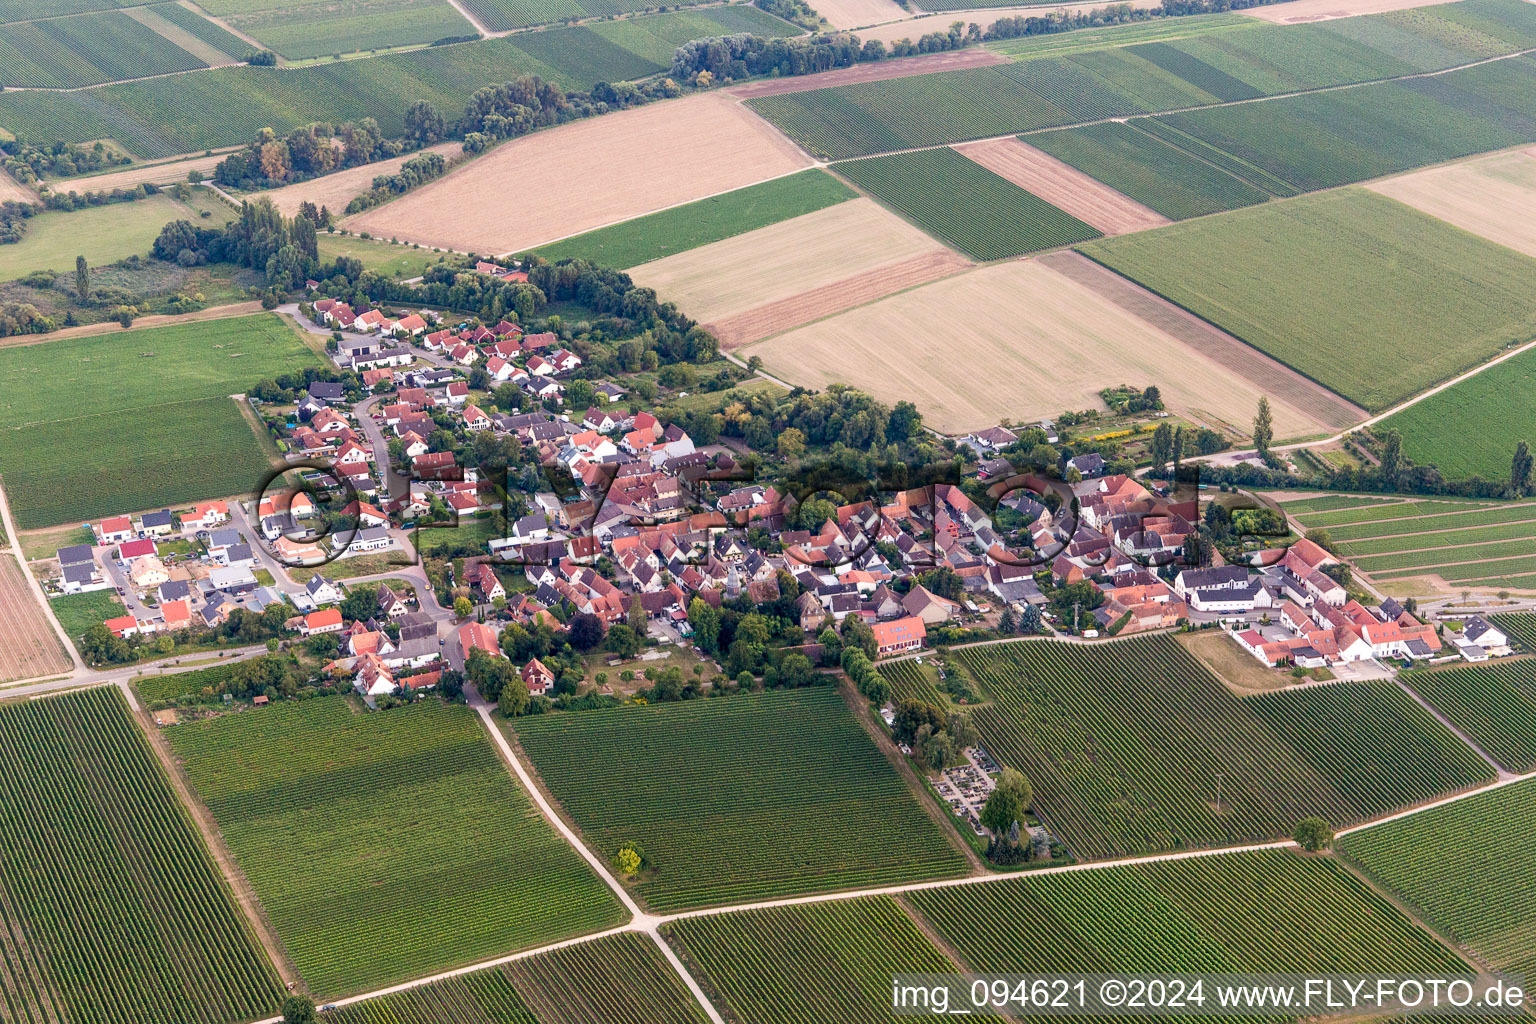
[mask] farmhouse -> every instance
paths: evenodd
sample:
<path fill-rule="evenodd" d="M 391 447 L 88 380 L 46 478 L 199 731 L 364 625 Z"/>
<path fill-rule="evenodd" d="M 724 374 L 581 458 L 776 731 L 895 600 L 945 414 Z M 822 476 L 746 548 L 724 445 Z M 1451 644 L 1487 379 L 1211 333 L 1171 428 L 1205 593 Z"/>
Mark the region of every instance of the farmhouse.
<path fill-rule="evenodd" d="M 915 616 L 908 616 L 888 622 L 876 623 L 871 627 L 874 633 L 877 645 L 877 656 L 881 657 L 921 649 L 926 633 L 923 621 Z"/>

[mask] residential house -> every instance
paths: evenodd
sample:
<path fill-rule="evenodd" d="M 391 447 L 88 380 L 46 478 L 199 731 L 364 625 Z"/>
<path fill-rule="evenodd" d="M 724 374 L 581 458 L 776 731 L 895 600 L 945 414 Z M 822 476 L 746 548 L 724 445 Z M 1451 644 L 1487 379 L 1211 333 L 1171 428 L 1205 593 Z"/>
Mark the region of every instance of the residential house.
<path fill-rule="evenodd" d="M 340 610 L 336 608 L 329 608 L 309 613 L 304 618 L 300 630 L 305 637 L 322 634 L 341 632 L 343 628 L 343 618 Z"/>
<path fill-rule="evenodd" d="M 97 544 L 101 546 L 110 546 L 132 538 L 136 535 L 130 516 L 117 516 L 105 520 L 93 527 L 96 538 Z"/>
<path fill-rule="evenodd" d="M 887 622 L 878 622 L 872 625 L 877 645 L 877 656 L 881 657 L 916 650 L 922 647 L 926 634 L 925 626 L 922 620 L 914 616 L 908 616 Z"/>
<path fill-rule="evenodd" d="M 555 680 L 553 672 L 549 669 L 537 658 L 533 658 L 522 668 L 520 674 L 530 695 L 547 695 L 553 687 Z"/>

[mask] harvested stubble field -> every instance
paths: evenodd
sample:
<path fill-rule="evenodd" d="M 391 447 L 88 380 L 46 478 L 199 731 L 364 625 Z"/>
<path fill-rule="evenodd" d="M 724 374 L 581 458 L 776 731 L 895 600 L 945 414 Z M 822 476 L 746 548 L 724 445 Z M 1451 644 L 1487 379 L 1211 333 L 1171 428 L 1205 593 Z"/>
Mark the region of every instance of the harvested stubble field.
<path fill-rule="evenodd" d="M 1269 850 L 1014 879 L 982 885 L 952 886 L 913 893 L 906 898 L 973 970 L 987 972 L 1049 973 L 1123 971 L 1255 972 L 1456 971 L 1466 966 L 1439 942 L 1333 860 L 1308 858 L 1287 850 Z"/>
<path fill-rule="evenodd" d="M 809 167 L 809 158 L 726 95 L 705 94 L 659 103 L 570 124 L 517 139 L 390 204 L 368 211 L 349 223 L 350 228 L 380 236 L 486 254 L 525 251 L 547 242 Z"/>
<path fill-rule="evenodd" d="M 1381 410 L 1536 334 L 1536 260 L 1485 241 L 1365 189 L 1346 189 L 1256 207 L 1084 245 L 1082 251 L 1368 409 Z"/>
<path fill-rule="evenodd" d="M 979 5 L 972 3 L 961 3 L 957 9 L 915 17 L 903 12 L 901 16 L 906 20 L 891 21 L 865 28 L 857 33 L 861 41 L 877 40 L 889 45 L 903 39 L 909 39 L 915 42 L 928 33 L 948 31 L 953 22 L 959 20 L 980 25 L 984 31 L 1000 18 L 1021 16 L 1036 17 L 1042 15 L 1041 5 L 1026 6 L 1008 5 Z M 1051 11 L 1065 10 L 1071 13 L 1083 13 L 1109 6 L 1109 0 L 1097 0 L 1090 3 L 1051 4 L 1047 9 Z M 1160 6 L 1161 0 L 1128 0 L 1128 7 L 1149 8 Z M 1078 37 L 1082 31 L 1071 33 Z"/>
<path fill-rule="evenodd" d="M 976 429 L 1005 418 L 1037 418 L 1061 409 L 1095 407 L 1105 379 L 1158 385 L 1170 407 L 1203 423 L 1240 425 L 1248 421 L 1263 389 L 1203 351 L 1129 312 L 1090 287 L 1038 260 L 1008 262 L 952 276 L 825 319 L 743 350 L 744 355 L 761 355 L 769 371 L 790 382 L 820 389 L 837 381 L 863 388 L 887 403 L 917 398 L 927 423 L 950 433 Z M 1287 435 L 1317 433 L 1322 421 L 1272 394 L 1278 432 Z M 944 347 L 928 343 L 933 336 L 950 339 Z"/>
<path fill-rule="evenodd" d="M 610 267 L 627 268 L 671 256 L 856 198 L 857 193 L 826 171 L 812 169 L 732 191 L 574 237 L 539 249 L 539 254 L 553 262 L 568 258 L 581 258 Z"/>
<path fill-rule="evenodd" d="M 891 0 L 817 0 L 813 7 L 835 30 L 854 29 L 911 17 L 909 12 Z"/>
<path fill-rule="evenodd" d="M 187 180 L 189 172 L 196 170 L 206 178 L 211 178 L 214 168 L 227 157 L 226 151 L 211 155 L 133 166 L 104 173 L 50 181 L 50 186 L 56 190 L 84 192 L 91 191 L 111 191 L 115 189 L 130 189 L 141 183 L 170 184 Z"/>
<path fill-rule="evenodd" d="M 324 1024 L 536 1024 L 557 1021 L 561 1024 L 609 1024 L 619 1021 L 653 1024 L 704 1024 L 706 1018 L 690 992 L 648 936 L 625 933 L 582 942 L 485 971 L 472 973 L 403 992 L 360 1002 L 323 1015 Z"/>
<path fill-rule="evenodd" d="M 966 264 L 923 233 L 869 199 L 859 198 L 633 268 L 630 275 L 706 325 L 727 324 L 771 304 L 795 301 L 802 294 L 910 261 L 936 256 L 935 269 Z M 738 343 L 745 332 L 739 326 L 727 326 L 728 344 Z M 851 291 L 843 296 L 847 305 L 857 303 L 860 297 Z"/>
<path fill-rule="evenodd" d="M 1453 723 L 1509 772 L 1526 773 L 1536 769 L 1536 659 L 1524 657 L 1473 665 L 1453 665 L 1401 674 L 1401 681 Z"/>
<path fill-rule="evenodd" d="M 265 378 L 319 364 L 319 359 L 292 328 L 275 315 L 265 314 L 0 348 L 0 473 L 4 473 L 18 527 L 28 529 L 245 491 L 254 486 L 267 463 L 262 446 L 231 396 Z M 113 395 L 113 410 L 80 413 L 79 395 Z M 177 402 L 166 401 L 167 380 L 175 380 Z"/>
<path fill-rule="evenodd" d="M 351 199 L 368 190 L 376 176 L 393 174 L 407 161 L 425 152 L 436 152 L 449 161 L 463 151 L 460 142 L 445 142 L 398 157 L 350 168 L 306 181 L 260 193 L 271 200 L 284 215 L 293 216 L 303 202 L 311 202 L 317 207 L 327 207 L 333 216 L 339 219 Z"/>
<path fill-rule="evenodd" d="M 1015 137 L 954 146 L 963 156 L 1001 176 L 1107 235 L 1124 234 L 1170 223 L 1167 218 L 1069 165 Z"/>
<path fill-rule="evenodd" d="M 966 858 L 923 810 L 831 685 L 798 690 L 738 695 L 715 700 L 586 711 L 516 720 L 516 733 L 535 768 L 600 857 L 612 857 L 624 843 L 635 842 L 645 853 L 645 863 L 633 880 L 634 889 L 651 907 L 665 911 L 961 875 L 967 870 Z M 852 841 L 853 836 L 889 838 L 873 845 Z"/>
<path fill-rule="evenodd" d="M 243 917 L 227 885 L 115 686 L 102 686 L 66 695 L 0 706 L 0 834 L 6 835 L 6 856 L 0 859 L 0 962 L 7 964 L 3 1019 L 24 1024 L 65 1020 L 111 1024 L 140 1024 L 149 1020 L 204 1024 L 253 1019 L 276 1012 L 284 995 L 278 978 Z"/>
<path fill-rule="evenodd" d="M 0 683 L 68 672 L 73 663 L 63 649 L 51 622 L 29 586 L 16 558 L 9 554 L 0 554 Z"/>
<path fill-rule="evenodd" d="M 1159 635 L 1088 647 L 1044 640 L 961 650 L 961 661 L 993 700 L 972 712 L 986 749 L 1002 763 L 1018 767 L 1034 786 L 1035 810 L 1081 859 L 1214 846 L 1289 835 L 1297 820 L 1315 814 L 1337 825 L 1367 819 L 1434 796 L 1491 780 L 1493 772 L 1418 706 L 1377 691 L 1285 692 L 1238 699 L 1171 636 Z M 1331 750 L 1327 737 L 1348 735 L 1351 730 L 1401 758 L 1389 771 L 1376 772 Z M 1219 773 L 1222 793 L 1218 811 L 1216 790 Z"/>
<path fill-rule="evenodd" d="M 386 711 L 366 711 L 349 697 L 326 697 L 235 713 L 171 729 L 167 736 L 311 992 L 342 995 L 619 924 L 625 916 L 622 906 L 532 806 L 493 749 L 475 713 L 434 700 Z"/>
<path fill-rule="evenodd" d="M 1290 0 L 1285 4 L 1249 8 L 1242 11 L 1245 15 L 1278 24 L 1295 24 L 1322 21 L 1439 5 L 1446 0 Z"/>
<path fill-rule="evenodd" d="M 1536 149 L 1527 148 L 1428 169 L 1372 183 L 1369 188 L 1464 229 L 1536 258 Z"/>
<path fill-rule="evenodd" d="M 1408 905 L 1417 915 L 1496 971 L 1523 974 L 1536 967 L 1536 902 L 1530 898 L 1530 880 L 1536 872 L 1536 780 L 1527 780 L 1350 835 L 1341 842 L 1341 853 L 1378 885 Z"/>

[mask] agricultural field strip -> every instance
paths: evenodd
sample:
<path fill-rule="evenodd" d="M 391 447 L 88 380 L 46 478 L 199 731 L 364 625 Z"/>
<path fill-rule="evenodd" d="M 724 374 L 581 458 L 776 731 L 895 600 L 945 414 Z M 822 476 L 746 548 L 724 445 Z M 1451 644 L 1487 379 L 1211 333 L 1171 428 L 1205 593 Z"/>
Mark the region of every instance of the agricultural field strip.
<path fill-rule="evenodd" d="M 333 1000 L 334 1005 L 343 1006 L 424 986 L 624 932 L 641 931 L 654 934 L 660 926 L 674 920 L 734 913 L 747 910 L 854 899 L 867 896 L 892 895 L 954 886 L 1007 881 L 1019 877 L 1012 874 L 986 874 L 793 897 L 659 915 L 645 915 L 609 873 L 605 862 L 587 849 L 547 801 L 490 716 L 490 707 L 479 707 L 478 712 L 492 738 L 523 789 L 544 816 L 632 910 L 631 922 L 598 932 L 578 936 Z M 1092 870 L 1293 847 L 1289 839 L 1220 848 L 1188 850 L 1042 868 L 1031 872 L 1031 876 Z M 1536 776 L 1533 771 L 1337 830 L 1341 837 L 1465 800 Z M 134 698 L 126 682 L 103 673 L 90 680 L 57 680 L 29 690 L 33 694 L 66 689 L 86 690 L 115 685 L 123 690 L 132 705 Z M 705 1005 L 715 1024 L 723 1023 L 681 963 L 673 963 Z M 1017 642 L 1013 640 L 992 640 L 961 646 L 972 647 Z M 282 1024 L 282 1017 L 274 1016 L 250 1024 Z"/>

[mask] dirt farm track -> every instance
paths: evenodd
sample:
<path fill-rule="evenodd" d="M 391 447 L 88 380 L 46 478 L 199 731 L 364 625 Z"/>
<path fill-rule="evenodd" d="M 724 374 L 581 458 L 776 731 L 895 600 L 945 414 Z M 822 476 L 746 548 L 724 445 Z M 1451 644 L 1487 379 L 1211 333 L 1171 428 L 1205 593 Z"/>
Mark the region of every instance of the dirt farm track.
<path fill-rule="evenodd" d="M 0 682 L 4 682 L 66 672 L 72 668 L 72 661 L 66 656 L 43 609 L 38 606 L 15 557 L 9 554 L 0 554 Z"/>

